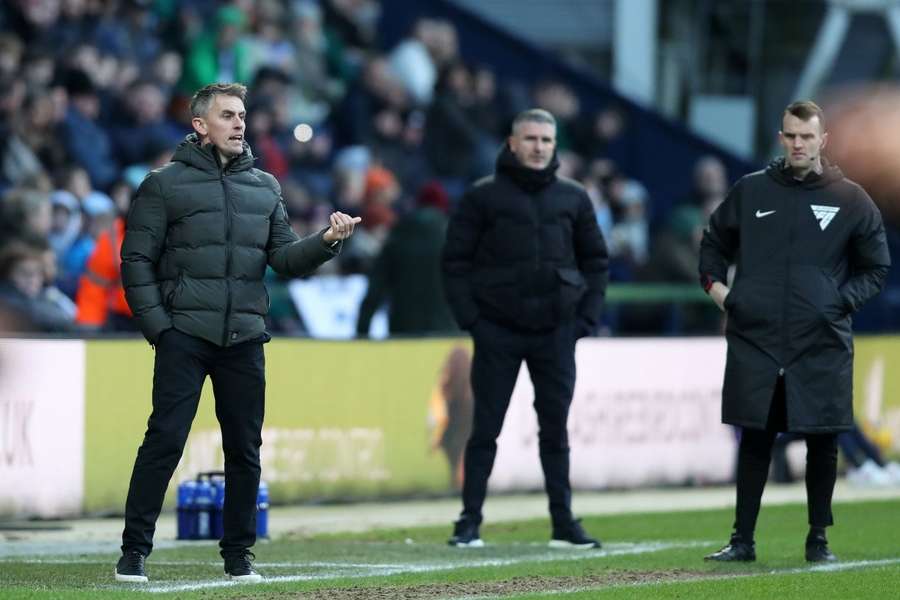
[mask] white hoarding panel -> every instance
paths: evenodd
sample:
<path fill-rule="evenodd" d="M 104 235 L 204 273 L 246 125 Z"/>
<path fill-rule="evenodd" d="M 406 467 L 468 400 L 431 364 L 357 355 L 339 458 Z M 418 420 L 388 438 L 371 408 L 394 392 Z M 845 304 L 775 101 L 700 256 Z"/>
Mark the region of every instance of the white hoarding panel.
<path fill-rule="evenodd" d="M 52 517 L 77 514 L 81 511 L 83 498 L 85 342 L 78 340 L 28 340 L 0 339 L 0 515 Z"/>
<path fill-rule="evenodd" d="M 571 480 L 574 488 L 595 489 L 670 484 L 726 482 L 731 480 L 735 456 L 735 437 L 730 427 L 721 424 L 721 392 L 726 352 L 724 338 L 700 338 L 696 339 L 595 339 L 579 341 L 576 354 L 578 375 L 569 420 L 571 456 Z M 533 406 L 533 390 L 527 369 L 522 366 L 501 435 L 490 487 L 495 490 L 539 489 L 544 486 L 538 454 L 538 426 Z"/>

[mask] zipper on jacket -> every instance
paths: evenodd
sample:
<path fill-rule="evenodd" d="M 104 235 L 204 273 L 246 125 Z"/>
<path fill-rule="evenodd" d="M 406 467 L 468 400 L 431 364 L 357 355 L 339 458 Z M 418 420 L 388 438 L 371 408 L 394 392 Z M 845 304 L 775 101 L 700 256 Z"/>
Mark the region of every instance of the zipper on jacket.
<path fill-rule="evenodd" d="M 790 208 L 788 212 L 789 220 L 788 241 L 785 259 L 785 271 L 781 323 L 781 334 L 782 338 L 780 362 L 783 364 L 779 366 L 778 375 L 784 377 L 785 370 L 783 365 L 787 356 L 789 339 L 787 326 L 788 322 L 788 306 L 791 276 L 791 262 L 792 250 L 794 242 L 796 225 L 796 208 L 797 202 L 788 202 Z"/>
<path fill-rule="evenodd" d="M 232 298 L 230 277 L 231 235 L 231 214 L 229 197 L 227 184 L 225 180 L 225 167 L 220 172 L 220 180 L 223 190 L 223 198 L 225 213 L 224 223 L 225 235 L 225 280 L 227 290 L 224 329 L 223 327 L 222 347 L 227 346 L 230 338 L 230 317 Z"/>

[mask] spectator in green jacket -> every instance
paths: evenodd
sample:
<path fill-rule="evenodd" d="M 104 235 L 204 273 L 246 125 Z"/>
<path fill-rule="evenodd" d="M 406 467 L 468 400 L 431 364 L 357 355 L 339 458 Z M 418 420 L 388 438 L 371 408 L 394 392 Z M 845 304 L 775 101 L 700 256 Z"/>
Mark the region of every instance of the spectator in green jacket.
<path fill-rule="evenodd" d="M 251 77 L 250 66 L 250 46 L 241 37 L 246 24 L 245 14 L 236 6 L 223 6 L 216 13 L 214 30 L 205 32 L 195 39 L 188 50 L 181 82 L 179 88 L 187 94 L 214 82 L 229 81 L 248 83 Z"/>
<path fill-rule="evenodd" d="M 446 214 L 449 203 L 446 192 L 437 182 L 424 185 L 417 198 L 417 208 L 397 222 L 392 229 L 369 274 L 369 288 L 361 305 L 357 325 L 357 336 L 367 336 L 373 313 L 385 303 L 389 305 L 389 330 L 392 335 L 452 334 L 459 331 L 444 295 L 440 267 L 440 257 L 444 242 L 448 220 Z"/>

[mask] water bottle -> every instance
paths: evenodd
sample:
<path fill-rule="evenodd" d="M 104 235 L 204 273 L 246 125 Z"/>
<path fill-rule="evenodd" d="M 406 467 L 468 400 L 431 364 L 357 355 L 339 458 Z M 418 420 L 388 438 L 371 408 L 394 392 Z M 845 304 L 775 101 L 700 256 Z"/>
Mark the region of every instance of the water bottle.
<path fill-rule="evenodd" d="M 257 497 L 257 522 L 256 533 L 258 538 L 268 538 L 268 520 L 269 498 L 269 492 L 267 483 L 260 480 Z"/>
<path fill-rule="evenodd" d="M 213 492 L 213 503 L 211 513 L 211 539 L 221 539 L 224 533 L 223 512 L 224 508 L 225 488 L 225 481 L 223 476 L 213 476 L 211 481 Z"/>
<path fill-rule="evenodd" d="M 196 527 L 194 504 L 194 500 L 196 488 L 196 482 L 192 480 L 183 481 L 178 487 L 177 492 L 177 540 L 194 539 L 194 531 Z"/>
<path fill-rule="evenodd" d="M 213 492 L 212 487 L 208 479 L 202 479 L 196 483 L 196 490 L 194 502 L 194 511 L 196 515 L 196 527 L 195 536 L 191 539 L 210 539 L 211 535 L 211 513 L 213 505 Z"/>

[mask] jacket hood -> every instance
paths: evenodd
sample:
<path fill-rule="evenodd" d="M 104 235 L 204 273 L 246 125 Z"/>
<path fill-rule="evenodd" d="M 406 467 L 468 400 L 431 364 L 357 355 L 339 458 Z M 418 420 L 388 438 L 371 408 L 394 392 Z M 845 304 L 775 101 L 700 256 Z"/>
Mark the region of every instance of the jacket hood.
<path fill-rule="evenodd" d="M 822 159 L 823 170 L 821 174 L 814 172 L 810 172 L 802 181 L 795 179 L 789 165 L 784 157 L 779 157 L 769 163 L 765 171 L 770 177 L 783 186 L 801 186 L 808 189 L 812 189 L 821 188 L 842 180 L 845 177 L 839 167 L 830 163 L 823 156 Z"/>
<path fill-rule="evenodd" d="M 548 166 L 540 170 L 532 169 L 524 166 L 512 152 L 508 144 L 504 144 L 496 162 L 496 171 L 506 175 L 515 181 L 517 185 L 529 192 L 534 192 L 556 181 L 556 172 L 559 167 L 559 161 L 555 151 Z"/>
<path fill-rule="evenodd" d="M 211 143 L 201 147 L 199 138 L 195 132 L 186 136 L 176 149 L 172 161 L 181 162 L 201 170 L 218 173 L 222 168 L 218 154 Z M 242 171 L 251 169 L 255 161 L 248 143 L 243 141 L 243 153 L 231 160 L 228 164 L 228 171 Z"/>

